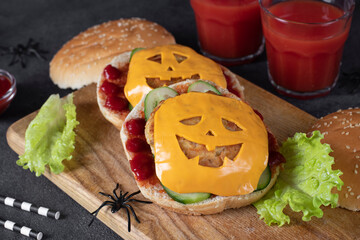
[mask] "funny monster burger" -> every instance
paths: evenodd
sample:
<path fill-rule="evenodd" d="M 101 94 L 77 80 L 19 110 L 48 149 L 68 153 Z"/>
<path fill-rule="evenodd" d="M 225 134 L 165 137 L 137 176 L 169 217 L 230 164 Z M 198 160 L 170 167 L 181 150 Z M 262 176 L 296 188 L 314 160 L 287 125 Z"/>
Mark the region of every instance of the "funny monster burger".
<path fill-rule="evenodd" d="M 243 99 L 243 88 L 234 74 L 224 67 L 205 57 L 197 53 L 192 49 L 188 47 L 176 44 L 170 44 L 152 48 L 138 49 L 121 54 L 113 59 L 113 60 L 104 70 L 98 82 L 97 89 L 97 97 L 99 108 L 106 119 L 119 129 L 121 129 L 124 119 L 130 111 L 141 99 L 145 95 L 153 89 L 181 82 L 187 79 L 211 79 L 214 83 L 223 88 L 227 89 L 239 97 Z"/>
<path fill-rule="evenodd" d="M 279 152 L 277 142 L 262 121 L 262 116 L 237 96 L 209 81 L 197 80 L 187 80 L 167 87 L 160 87 L 149 92 L 135 107 L 126 118 L 121 133 L 122 142 L 137 184 L 144 196 L 161 206 L 176 212 L 195 215 L 202 214 L 214 214 L 229 208 L 236 208 L 248 205 L 258 200 L 268 192 L 275 182 L 281 165 L 285 160 Z"/>

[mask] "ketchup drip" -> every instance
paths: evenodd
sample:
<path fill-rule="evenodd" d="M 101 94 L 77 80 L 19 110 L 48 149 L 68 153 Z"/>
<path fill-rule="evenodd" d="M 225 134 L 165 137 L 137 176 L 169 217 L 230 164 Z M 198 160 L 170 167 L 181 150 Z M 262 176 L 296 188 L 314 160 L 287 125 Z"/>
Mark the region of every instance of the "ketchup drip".
<path fill-rule="evenodd" d="M 105 80 L 101 86 L 100 88 L 102 92 L 103 91 L 107 96 L 117 95 L 120 91 L 121 90 L 120 87 L 119 87 L 115 84 Z"/>
<path fill-rule="evenodd" d="M 128 139 L 125 145 L 126 145 L 126 149 L 129 151 L 136 153 L 136 152 L 140 152 L 146 150 L 150 150 L 149 147 L 149 146 L 146 141 L 141 138 L 133 137 L 135 138 L 132 138 Z"/>
<path fill-rule="evenodd" d="M 130 166 L 131 168 L 138 180 L 145 180 L 149 178 L 155 174 L 155 167 L 154 160 L 152 155 L 148 153 L 139 153 L 134 156 L 132 160 L 130 160 Z"/>
<path fill-rule="evenodd" d="M 274 135 L 269 132 L 268 133 L 268 141 L 269 153 L 269 157 L 268 164 L 271 170 L 272 170 L 279 165 L 286 162 L 286 160 L 280 152 L 279 154 L 278 148 L 279 148 L 278 146 L 275 138 Z"/>
<path fill-rule="evenodd" d="M 121 76 L 121 72 L 116 68 L 109 64 L 109 65 L 106 66 L 103 72 L 104 75 L 106 79 L 109 79 L 114 80 L 120 77 Z"/>
<path fill-rule="evenodd" d="M 144 119 L 139 118 L 137 119 L 131 119 L 125 123 L 125 127 L 129 134 L 129 137 L 125 144 L 126 148 L 129 152 L 132 158 L 130 161 L 130 166 L 138 181 L 147 180 L 155 174 L 155 166 L 154 159 L 149 146 L 146 141 L 144 132 L 146 123 Z"/>
<path fill-rule="evenodd" d="M 110 109 L 115 111 L 119 111 L 128 110 L 128 101 L 124 98 L 116 96 L 108 96 L 106 99 L 105 103 L 105 107 L 109 108 Z"/>
<path fill-rule="evenodd" d="M 126 122 L 125 124 L 126 128 L 131 135 L 143 135 L 146 123 L 145 119 L 139 118 L 137 119 L 132 119 Z"/>
<path fill-rule="evenodd" d="M 103 70 L 103 74 L 104 80 L 100 87 L 101 92 L 106 96 L 105 101 L 105 107 L 111 110 L 119 112 L 126 111 L 129 109 L 129 103 L 125 97 L 123 91 L 126 80 L 128 69 L 128 65 L 123 67 L 122 71 L 116 68 L 111 65 L 107 65 Z"/>

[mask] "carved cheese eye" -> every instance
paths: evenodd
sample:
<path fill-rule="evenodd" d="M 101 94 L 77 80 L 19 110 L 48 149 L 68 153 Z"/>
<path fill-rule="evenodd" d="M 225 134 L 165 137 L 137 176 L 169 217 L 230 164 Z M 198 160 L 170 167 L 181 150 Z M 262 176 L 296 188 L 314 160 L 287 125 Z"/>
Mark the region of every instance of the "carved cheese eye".
<path fill-rule="evenodd" d="M 188 57 L 175 53 L 173 54 L 176 60 L 179 64 L 186 60 L 187 58 Z"/>
<path fill-rule="evenodd" d="M 235 132 L 236 131 L 242 131 L 242 129 L 238 126 L 237 125 L 237 124 L 231 121 L 227 120 L 223 118 L 222 119 L 222 123 L 223 125 L 227 130 Z"/>
<path fill-rule="evenodd" d="M 147 60 L 152 61 L 157 63 L 162 64 L 162 59 L 160 54 L 157 54 L 153 56 L 148 58 L 147 59 Z"/>
<path fill-rule="evenodd" d="M 194 125 L 198 124 L 201 120 L 201 116 L 197 116 L 197 117 L 188 118 L 180 121 L 182 124 L 187 125 Z"/>
<path fill-rule="evenodd" d="M 162 64 L 162 58 L 160 54 L 157 54 L 148 58 L 147 59 L 147 60 L 152 61 L 157 63 Z M 187 57 L 176 53 L 173 53 L 173 55 L 175 59 L 179 64 L 186 60 L 187 59 L 188 59 Z M 171 71 L 173 71 L 172 68 Z"/>

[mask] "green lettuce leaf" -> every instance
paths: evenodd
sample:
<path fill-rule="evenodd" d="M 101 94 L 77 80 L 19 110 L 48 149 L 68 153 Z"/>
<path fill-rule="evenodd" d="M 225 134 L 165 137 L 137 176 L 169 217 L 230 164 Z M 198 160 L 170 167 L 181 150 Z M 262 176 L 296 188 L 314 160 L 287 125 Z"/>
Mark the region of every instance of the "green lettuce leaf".
<path fill-rule="evenodd" d="M 61 99 L 58 95 L 51 95 L 40 109 L 36 117 L 31 122 L 26 130 L 25 139 L 25 153 L 19 157 L 19 159 L 16 163 L 24 168 L 36 173 L 36 176 L 43 174 L 46 165 L 49 165 L 51 171 L 56 174 L 61 173 L 64 169 L 62 162 L 64 160 L 70 160 L 74 149 L 75 135 L 74 129 L 79 123 L 76 119 L 76 107 L 73 103 L 73 95 L 69 94 L 66 98 Z"/>
<path fill-rule="evenodd" d="M 253 204 L 257 209 L 260 219 L 264 219 L 265 223 L 269 225 L 273 223 L 277 224 L 281 226 L 286 223 L 290 223 L 290 218 L 282 212 L 288 204 L 293 211 L 303 213 L 302 221 L 310 221 L 312 216 L 321 218 L 324 212 L 320 209 L 320 205 L 337 207 L 338 195 L 331 193 L 332 188 L 336 186 L 339 191 L 343 184 L 339 176 L 343 173 L 339 170 L 332 170 L 331 165 L 334 164 L 334 158 L 328 155 L 332 150 L 328 144 L 321 144 L 320 140 L 324 138 L 319 131 L 314 131 L 312 136 L 308 138 L 305 133 L 297 133 L 291 138 L 284 142 L 280 150 L 286 161 L 284 168 L 281 172 L 274 187 L 261 199 Z"/>

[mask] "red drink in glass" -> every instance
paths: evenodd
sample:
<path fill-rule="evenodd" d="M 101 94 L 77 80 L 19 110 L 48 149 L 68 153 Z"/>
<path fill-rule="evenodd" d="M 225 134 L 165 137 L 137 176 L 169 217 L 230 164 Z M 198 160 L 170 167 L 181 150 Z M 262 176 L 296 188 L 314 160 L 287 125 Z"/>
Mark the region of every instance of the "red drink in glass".
<path fill-rule="evenodd" d="M 271 0 L 260 0 L 262 10 L 262 16 L 263 30 L 266 41 L 266 46 L 268 62 L 268 68 L 270 80 L 279 92 L 296 97 L 314 97 L 326 94 L 335 86 L 339 73 L 340 65 L 344 44 L 347 38 L 349 32 L 353 8 L 354 4 L 353 0 L 343 0 L 344 5 L 332 5 L 323 1 L 305 0 L 279 1 L 273 4 Z"/>
<path fill-rule="evenodd" d="M 201 50 L 203 54 L 217 61 L 224 63 L 233 64 L 245 62 L 261 54 L 263 50 L 263 38 L 261 26 L 261 22 L 259 5 L 257 0 L 191 0 L 191 5 L 194 11 L 196 20 L 199 42 Z"/>

